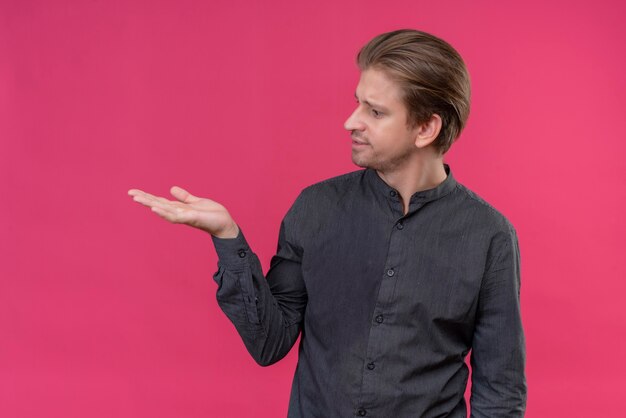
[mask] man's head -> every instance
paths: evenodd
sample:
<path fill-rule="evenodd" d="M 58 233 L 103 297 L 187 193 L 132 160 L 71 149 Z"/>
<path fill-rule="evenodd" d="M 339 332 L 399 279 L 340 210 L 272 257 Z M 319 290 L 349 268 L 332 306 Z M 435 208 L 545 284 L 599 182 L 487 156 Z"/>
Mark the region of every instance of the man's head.
<path fill-rule="evenodd" d="M 439 131 L 431 145 L 441 154 L 445 154 L 461 132 L 469 115 L 470 105 L 470 82 L 468 72 L 460 55 L 446 42 L 432 35 L 417 30 L 399 30 L 376 36 L 362 48 L 357 57 L 357 63 L 362 73 L 371 72 L 384 75 L 396 87 L 398 99 L 403 103 L 405 108 L 407 129 L 411 130 L 430 121 L 438 116 L 440 120 L 438 125 Z M 346 127 L 351 130 L 350 125 L 346 122 Z"/>

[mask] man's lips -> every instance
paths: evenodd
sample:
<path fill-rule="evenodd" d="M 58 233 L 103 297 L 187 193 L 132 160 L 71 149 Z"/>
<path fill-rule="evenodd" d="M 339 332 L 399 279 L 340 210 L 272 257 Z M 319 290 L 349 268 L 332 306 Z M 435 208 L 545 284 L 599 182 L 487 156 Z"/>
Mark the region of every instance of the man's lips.
<path fill-rule="evenodd" d="M 352 137 L 352 141 L 353 145 L 368 145 L 367 143 L 361 140 L 354 137 Z"/>

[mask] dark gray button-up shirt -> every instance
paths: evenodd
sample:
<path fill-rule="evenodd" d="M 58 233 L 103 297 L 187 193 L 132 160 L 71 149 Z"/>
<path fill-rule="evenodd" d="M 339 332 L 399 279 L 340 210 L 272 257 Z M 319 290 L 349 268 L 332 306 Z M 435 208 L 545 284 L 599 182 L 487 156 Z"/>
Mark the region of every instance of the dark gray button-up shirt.
<path fill-rule="evenodd" d="M 269 365 L 283 358 L 302 333 L 289 407 L 288 417 L 467 417 L 464 395 L 469 373 L 464 360 L 471 349 L 472 378 L 471 417 L 520 417 L 524 415 L 526 397 L 524 340 L 519 305 L 520 273 L 518 243 L 515 230 L 504 216 L 455 179 L 446 164 L 447 179 L 435 188 L 415 193 L 405 216 L 399 194 L 370 169 L 359 170 L 315 184 L 303 190 L 281 223 L 277 253 L 265 278 L 258 259 L 250 249 L 242 233 L 235 239 L 213 239 L 219 258 L 219 268 L 213 277 L 218 284 L 217 299 L 221 308 L 236 327 L 252 357 L 261 365 Z"/>

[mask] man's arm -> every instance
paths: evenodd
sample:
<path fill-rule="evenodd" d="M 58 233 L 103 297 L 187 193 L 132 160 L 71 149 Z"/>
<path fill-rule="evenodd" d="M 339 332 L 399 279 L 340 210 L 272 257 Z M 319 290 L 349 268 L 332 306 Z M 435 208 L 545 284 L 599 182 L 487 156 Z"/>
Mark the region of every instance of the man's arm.
<path fill-rule="evenodd" d="M 298 225 L 296 206 L 299 200 L 294 204 L 281 224 L 277 254 L 272 260 L 266 281 L 257 257 L 250 249 L 242 233 L 224 206 L 212 200 L 194 196 L 180 187 L 172 187 L 171 194 L 178 200 L 172 201 L 135 189 L 127 191 L 133 200 L 152 209 L 156 214 L 170 222 L 185 224 L 210 233 L 219 257 L 219 268 L 213 277 L 218 284 L 217 298 L 219 305 L 236 327 L 251 355 L 260 365 L 270 365 L 285 356 L 298 337 L 307 299 L 301 268 L 302 249 L 298 245 L 295 230 Z"/>
<path fill-rule="evenodd" d="M 493 238 L 490 253 L 490 262 L 481 287 L 471 355 L 472 375 L 472 386 L 470 404 L 472 418 L 523 417 L 525 412 L 527 390 L 524 370 L 525 366 L 525 343 L 521 320 L 519 295 L 520 291 L 520 258 L 517 237 L 512 227 L 509 233 L 499 233 Z"/>
<path fill-rule="evenodd" d="M 251 251 L 241 231 L 235 239 L 221 239 L 212 237 L 219 259 L 219 268 L 213 277 L 218 285 L 217 296 L 218 304 L 236 328 L 249 352 L 258 364 L 265 366 L 270 365 L 283 358 L 289 351 L 298 337 L 307 301 L 307 296 L 301 270 L 301 252 L 286 237 L 287 233 L 285 224 L 289 222 L 289 213 L 281 225 L 277 254 L 272 258 L 266 280 L 263 274 L 258 257 Z"/>

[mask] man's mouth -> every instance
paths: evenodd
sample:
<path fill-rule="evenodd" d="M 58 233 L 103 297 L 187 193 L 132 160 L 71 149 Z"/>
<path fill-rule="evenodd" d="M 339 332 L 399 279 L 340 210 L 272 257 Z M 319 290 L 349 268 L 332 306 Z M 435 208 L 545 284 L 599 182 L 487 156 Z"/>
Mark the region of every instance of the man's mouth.
<path fill-rule="evenodd" d="M 356 145 L 367 145 L 367 143 L 363 141 L 352 136 L 352 143 Z"/>

